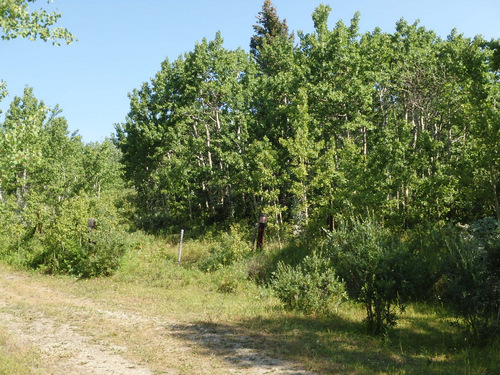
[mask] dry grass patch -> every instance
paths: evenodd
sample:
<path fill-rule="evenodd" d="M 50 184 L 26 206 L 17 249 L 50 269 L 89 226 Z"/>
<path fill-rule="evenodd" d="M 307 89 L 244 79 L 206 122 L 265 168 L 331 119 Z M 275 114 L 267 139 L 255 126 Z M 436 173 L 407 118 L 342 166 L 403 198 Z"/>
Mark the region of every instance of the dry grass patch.
<path fill-rule="evenodd" d="M 40 353 L 33 347 L 22 345 L 13 339 L 7 332 L 7 327 L 3 325 L 0 325 L 0 375 L 30 375 L 45 374 L 44 369 L 39 367 L 40 363 Z"/>

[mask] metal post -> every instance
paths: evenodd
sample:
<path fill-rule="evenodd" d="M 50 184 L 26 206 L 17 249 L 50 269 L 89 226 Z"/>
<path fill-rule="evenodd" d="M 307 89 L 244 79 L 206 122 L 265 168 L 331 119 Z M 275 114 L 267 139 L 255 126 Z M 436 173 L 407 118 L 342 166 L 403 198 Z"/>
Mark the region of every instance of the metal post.
<path fill-rule="evenodd" d="M 183 229 L 181 230 L 180 239 L 178 255 L 178 262 L 176 263 L 180 264 L 181 260 L 182 251 L 182 247 L 184 231 Z"/>

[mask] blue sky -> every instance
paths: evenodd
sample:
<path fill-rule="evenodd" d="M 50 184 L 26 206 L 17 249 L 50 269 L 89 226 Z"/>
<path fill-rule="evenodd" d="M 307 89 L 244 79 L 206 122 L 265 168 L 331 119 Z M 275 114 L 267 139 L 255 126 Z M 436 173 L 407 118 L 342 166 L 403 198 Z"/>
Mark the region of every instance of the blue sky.
<path fill-rule="evenodd" d="M 192 50 L 196 42 L 204 38 L 213 39 L 219 29 L 228 49 L 242 48 L 247 50 L 256 19 L 264 0 L 121 0 L 117 1 L 105 0 L 55 0 L 50 4 L 40 0 L 31 7 L 58 11 L 63 13 L 58 25 L 66 27 L 78 37 L 79 41 L 69 46 L 54 47 L 49 43 L 22 40 L 0 41 L 0 79 L 6 81 L 10 95 L 0 103 L 3 114 L 14 96 L 21 96 L 25 85 L 33 87 L 35 96 L 50 107 L 59 105 L 68 121 L 70 131 L 78 130 L 85 142 L 100 141 L 114 132 L 113 124 L 123 122 L 129 110 L 129 102 L 127 94 L 155 75 L 164 59 L 175 60 L 179 55 Z M 290 30 L 313 32 L 311 14 L 320 3 L 328 4 L 333 8 L 328 22 L 331 29 L 340 18 L 347 24 L 357 10 L 361 13 L 361 32 L 371 31 L 377 26 L 387 32 L 393 32 L 395 24 L 401 17 L 412 23 L 419 18 L 420 25 L 433 30 L 444 39 L 454 27 L 466 36 L 471 37 L 480 34 L 486 39 L 500 38 L 500 0 L 354 0 L 344 1 L 294 0 L 273 0 L 280 18 L 286 18 Z"/>

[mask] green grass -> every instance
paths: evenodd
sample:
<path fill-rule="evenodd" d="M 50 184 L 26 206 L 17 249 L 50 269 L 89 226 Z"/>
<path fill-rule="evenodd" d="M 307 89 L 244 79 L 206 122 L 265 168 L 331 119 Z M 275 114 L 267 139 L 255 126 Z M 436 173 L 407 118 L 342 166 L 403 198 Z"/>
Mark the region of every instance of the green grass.
<path fill-rule="evenodd" d="M 189 319 L 197 319 L 200 324 L 210 324 L 215 331 L 242 330 L 253 337 L 261 348 L 272 354 L 300 361 L 319 373 L 388 374 L 500 374 L 500 340 L 495 340 L 485 347 L 471 346 L 453 323 L 454 318 L 432 305 L 410 305 L 397 324 L 385 337 L 373 337 L 366 332 L 363 307 L 353 303 L 343 304 L 336 315 L 329 317 L 314 317 L 284 311 L 270 291 L 249 281 L 247 277 L 255 266 L 255 259 L 239 263 L 213 273 L 202 273 L 195 264 L 206 255 L 207 243 L 192 241 L 183 245 L 183 261 L 180 267 L 176 263 L 178 246 L 154 240 L 149 245 L 128 256 L 113 280 L 128 283 L 138 283 L 143 287 L 154 287 L 148 291 L 153 299 L 159 295 L 172 303 L 171 313 L 180 314 L 189 310 Z M 266 268 L 276 257 L 276 251 L 273 246 L 268 258 L 260 261 Z M 215 349 L 207 347 L 207 353 Z"/>
<path fill-rule="evenodd" d="M 304 362 L 319 373 L 390 374 L 495 374 L 500 373 L 499 359 L 499 340 L 484 348 L 470 347 L 463 340 L 459 332 L 444 319 L 431 312 L 421 313 L 410 307 L 396 328 L 385 337 L 374 337 L 367 334 L 363 321 L 364 313 L 361 307 L 350 304 L 342 306 L 339 316 L 325 318 L 302 316 L 290 313 L 247 320 L 243 325 L 256 332 L 267 332 L 266 346 L 278 353 Z"/>

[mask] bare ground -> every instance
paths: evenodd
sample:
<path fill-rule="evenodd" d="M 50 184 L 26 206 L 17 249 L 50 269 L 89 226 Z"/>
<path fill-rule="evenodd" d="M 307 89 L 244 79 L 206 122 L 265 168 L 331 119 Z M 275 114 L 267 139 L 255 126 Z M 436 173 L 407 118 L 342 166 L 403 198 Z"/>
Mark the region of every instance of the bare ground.
<path fill-rule="evenodd" d="M 20 345 L 28 346 L 40 353 L 39 372 L 45 374 L 98 374 L 135 375 L 164 374 L 280 374 L 307 375 L 311 374 L 299 365 L 269 356 L 261 351 L 259 339 L 248 335 L 233 326 L 213 323 L 167 320 L 163 317 L 140 314 L 122 301 L 118 304 L 111 304 L 101 300 L 76 296 L 60 290 L 55 284 L 49 285 L 41 278 L 11 271 L 0 266 L 0 329 L 6 329 L 10 339 Z"/>

